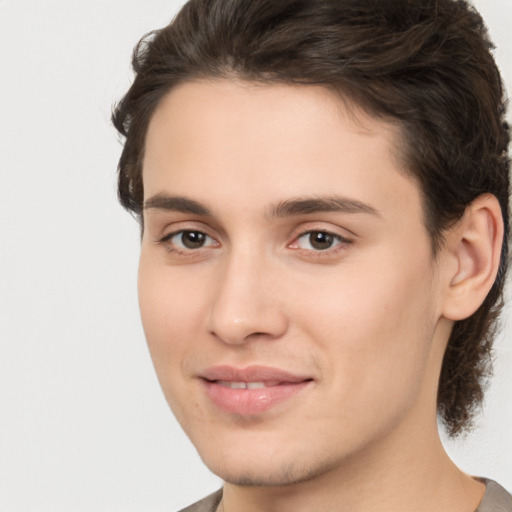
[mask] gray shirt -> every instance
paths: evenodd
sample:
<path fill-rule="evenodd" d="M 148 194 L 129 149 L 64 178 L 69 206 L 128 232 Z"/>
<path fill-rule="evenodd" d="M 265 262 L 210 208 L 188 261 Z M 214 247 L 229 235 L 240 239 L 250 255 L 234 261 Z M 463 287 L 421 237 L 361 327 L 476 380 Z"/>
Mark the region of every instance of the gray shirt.
<path fill-rule="evenodd" d="M 501 486 L 493 480 L 485 479 L 479 479 L 486 484 L 486 490 L 480 504 L 475 512 L 512 512 L 512 496 Z M 215 512 L 222 498 L 222 489 L 198 502 L 180 511 L 181 512 Z"/>

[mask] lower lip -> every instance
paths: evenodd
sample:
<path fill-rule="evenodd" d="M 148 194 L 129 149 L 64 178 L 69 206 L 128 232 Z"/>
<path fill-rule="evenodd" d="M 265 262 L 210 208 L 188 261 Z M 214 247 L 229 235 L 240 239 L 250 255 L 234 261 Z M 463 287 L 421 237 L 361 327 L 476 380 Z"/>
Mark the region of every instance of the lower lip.
<path fill-rule="evenodd" d="M 268 410 L 289 399 L 310 385 L 312 381 L 304 381 L 293 383 L 285 383 L 275 386 L 253 389 L 234 389 L 223 386 L 215 382 L 207 381 L 202 381 L 205 383 L 206 393 L 213 403 L 222 410 L 226 412 L 243 416 L 250 416 L 260 414 Z"/>

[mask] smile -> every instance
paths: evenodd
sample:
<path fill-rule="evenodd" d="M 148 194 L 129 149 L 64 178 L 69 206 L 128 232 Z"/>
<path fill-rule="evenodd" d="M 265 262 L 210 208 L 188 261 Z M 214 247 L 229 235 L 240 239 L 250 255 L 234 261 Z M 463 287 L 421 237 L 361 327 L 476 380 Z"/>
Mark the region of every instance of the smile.
<path fill-rule="evenodd" d="M 290 399 L 295 395 L 313 384 L 313 378 L 296 375 L 277 369 L 266 367 L 259 367 L 255 366 L 240 370 L 235 368 L 222 366 L 208 369 L 201 376 L 206 395 L 215 406 L 225 412 L 242 416 L 252 416 L 261 414 Z"/>

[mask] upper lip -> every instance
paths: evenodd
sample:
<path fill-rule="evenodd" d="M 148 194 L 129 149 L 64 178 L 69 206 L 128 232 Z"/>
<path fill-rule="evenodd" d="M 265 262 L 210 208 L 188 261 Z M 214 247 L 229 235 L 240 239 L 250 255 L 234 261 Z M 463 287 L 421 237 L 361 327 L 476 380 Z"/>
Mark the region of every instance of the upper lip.
<path fill-rule="evenodd" d="M 301 382 L 313 379 L 309 376 L 295 374 L 282 369 L 271 367 L 254 365 L 243 368 L 237 368 L 226 365 L 220 365 L 207 368 L 200 373 L 200 377 L 206 380 L 211 381 L 251 382 L 264 382 L 268 381 L 279 382 L 288 382 L 292 383 Z"/>

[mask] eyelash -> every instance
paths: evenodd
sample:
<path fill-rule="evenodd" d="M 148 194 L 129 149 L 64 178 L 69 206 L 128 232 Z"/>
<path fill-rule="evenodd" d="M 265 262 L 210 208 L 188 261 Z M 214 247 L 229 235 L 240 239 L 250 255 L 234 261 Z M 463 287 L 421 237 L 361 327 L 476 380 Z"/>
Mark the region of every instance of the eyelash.
<path fill-rule="evenodd" d="M 288 248 L 299 251 L 305 251 L 310 255 L 317 257 L 332 255 L 346 248 L 346 245 L 351 244 L 353 241 L 336 233 L 323 229 L 309 229 L 298 234 L 292 243 L 287 245 Z M 196 248 L 181 248 L 172 243 L 172 238 L 188 233 L 203 236 L 207 239 L 214 241 L 214 246 L 219 246 L 215 239 L 203 231 L 195 229 L 181 229 L 167 234 L 157 241 L 157 242 L 165 247 L 168 252 L 176 254 L 180 256 L 189 256 L 193 253 L 198 253 L 203 249 L 210 247 L 210 245 L 202 245 Z M 324 249 L 306 249 L 299 246 L 299 241 L 303 238 L 308 236 L 310 237 L 314 234 L 332 238 L 334 244 Z"/>

